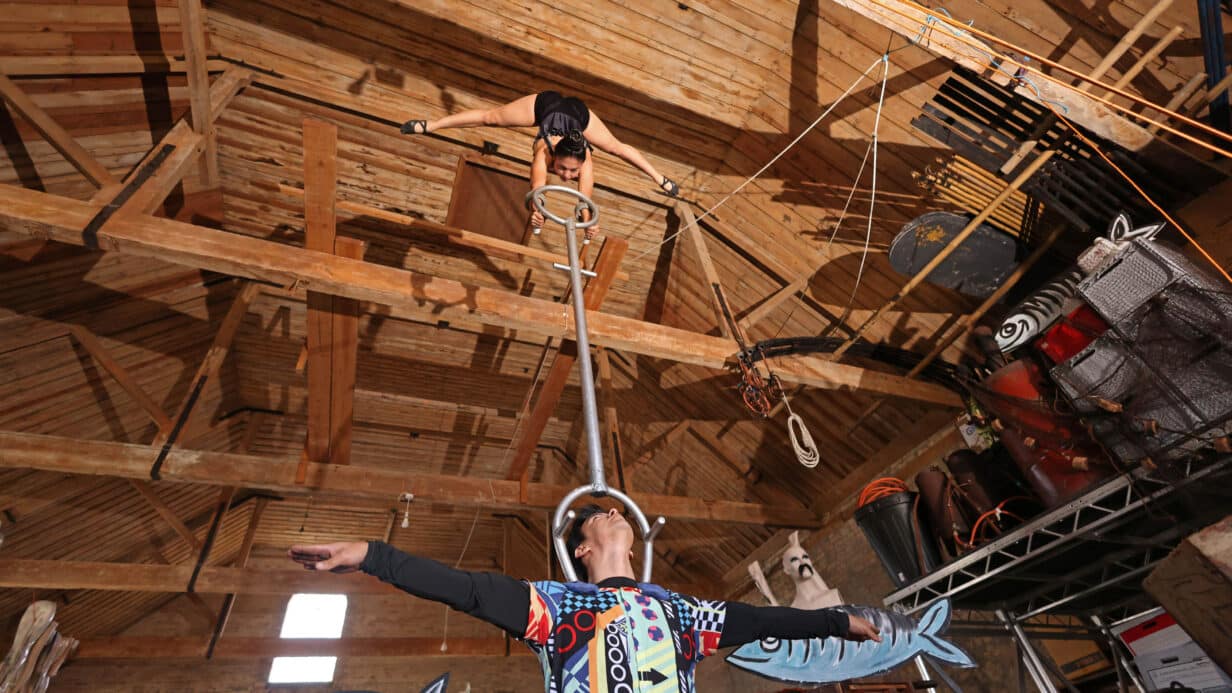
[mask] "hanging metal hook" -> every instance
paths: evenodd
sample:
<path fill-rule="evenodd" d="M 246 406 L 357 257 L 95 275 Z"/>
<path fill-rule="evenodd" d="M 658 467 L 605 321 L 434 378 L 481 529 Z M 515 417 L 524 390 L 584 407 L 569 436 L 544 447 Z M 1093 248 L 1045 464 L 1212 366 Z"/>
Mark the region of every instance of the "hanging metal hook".
<path fill-rule="evenodd" d="M 574 489 L 561 500 L 553 515 L 552 541 L 562 571 L 569 580 L 576 582 L 578 578 L 568 551 L 565 536 L 575 516 L 569 505 L 582 496 L 611 497 L 622 503 L 633 518 L 643 538 L 642 582 L 650 582 L 653 562 L 653 541 L 665 523 L 664 517 L 658 517 L 652 525 L 634 501 L 623 492 L 610 488 L 606 483 L 586 320 L 586 316 L 581 279 L 583 272 L 579 258 L 577 231 L 598 223 L 599 209 L 589 198 L 572 188 L 556 185 L 547 185 L 532 190 L 526 197 L 546 219 L 565 227 L 576 337 L 585 429 L 587 438 L 589 484 Z M 577 201 L 569 218 L 563 218 L 547 210 L 545 196 L 546 192 L 557 192 L 575 197 Z M 579 223 L 576 218 L 584 210 L 589 211 L 589 219 Z"/>

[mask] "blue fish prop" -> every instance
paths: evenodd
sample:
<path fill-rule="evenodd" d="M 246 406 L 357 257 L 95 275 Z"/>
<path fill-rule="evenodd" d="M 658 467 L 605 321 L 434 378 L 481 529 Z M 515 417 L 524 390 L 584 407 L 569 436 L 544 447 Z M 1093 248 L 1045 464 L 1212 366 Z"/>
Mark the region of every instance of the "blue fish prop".
<path fill-rule="evenodd" d="M 887 671 L 921 654 L 963 668 L 971 668 L 977 665 L 966 652 L 940 637 L 949 624 L 951 610 L 949 600 L 940 600 L 927 609 L 918 623 L 910 617 L 870 607 L 840 606 L 839 610 L 868 620 L 878 628 L 883 641 L 850 642 L 836 637 L 793 640 L 766 639 L 745 644 L 727 656 L 727 661 L 735 666 L 772 679 L 793 683 L 816 684 L 835 683 L 870 676 Z"/>

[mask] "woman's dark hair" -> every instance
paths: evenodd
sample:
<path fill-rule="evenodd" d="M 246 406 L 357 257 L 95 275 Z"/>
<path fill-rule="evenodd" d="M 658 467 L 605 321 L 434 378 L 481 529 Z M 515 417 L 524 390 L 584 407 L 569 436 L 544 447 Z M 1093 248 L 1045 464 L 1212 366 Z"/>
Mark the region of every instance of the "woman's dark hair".
<path fill-rule="evenodd" d="M 573 157 L 583 161 L 586 159 L 589 146 L 587 141 L 580 130 L 571 130 L 559 139 L 552 149 L 552 153 L 554 157 Z"/>
<path fill-rule="evenodd" d="M 583 582 L 589 582 L 589 576 L 588 571 L 580 559 L 574 558 L 575 549 L 586 539 L 582 532 L 582 527 L 586 520 L 597 514 L 601 514 L 605 512 L 601 507 L 595 504 L 589 504 L 575 511 L 576 515 L 566 542 L 567 551 L 579 580 Z"/>

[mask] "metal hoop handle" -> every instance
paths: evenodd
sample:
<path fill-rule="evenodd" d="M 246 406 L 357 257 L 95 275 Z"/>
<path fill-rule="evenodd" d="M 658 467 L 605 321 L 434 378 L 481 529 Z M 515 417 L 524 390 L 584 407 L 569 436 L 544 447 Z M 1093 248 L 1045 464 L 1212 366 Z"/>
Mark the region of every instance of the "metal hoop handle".
<path fill-rule="evenodd" d="M 532 202 L 536 208 L 545 218 L 564 226 L 568 224 L 567 220 L 549 211 L 546 207 L 545 192 L 560 192 L 571 196 L 577 199 L 574 211 L 574 219 L 582 210 L 588 210 L 590 218 L 584 222 L 573 222 L 576 229 L 585 229 L 597 224 L 599 215 L 598 207 L 586 196 L 579 191 L 566 186 L 556 185 L 545 185 L 528 192 L 524 199 L 528 202 Z"/>
<path fill-rule="evenodd" d="M 642 535 L 643 541 L 643 558 L 641 583 L 650 583 L 652 578 L 653 558 L 653 541 L 666 522 L 665 517 L 659 516 L 652 525 L 636 503 L 628 496 L 622 492 L 611 488 L 599 488 L 592 484 L 579 487 L 567 494 L 558 505 L 553 516 L 553 545 L 562 571 L 570 582 L 577 582 L 578 578 L 566 542 L 565 535 L 577 514 L 568 507 L 581 496 L 603 497 L 609 496 L 622 503 L 632 515 Z"/>

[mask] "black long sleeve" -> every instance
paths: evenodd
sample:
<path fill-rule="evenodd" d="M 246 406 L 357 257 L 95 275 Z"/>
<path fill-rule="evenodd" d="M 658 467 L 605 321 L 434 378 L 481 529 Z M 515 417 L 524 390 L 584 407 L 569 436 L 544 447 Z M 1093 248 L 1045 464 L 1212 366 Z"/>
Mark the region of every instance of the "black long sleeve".
<path fill-rule="evenodd" d="M 801 639 L 832 636 L 845 637 L 848 633 L 849 619 L 847 614 L 837 609 L 804 610 L 787 607 L 760 607 L 738 602 L 729 602 L 718 647 L 728 647 L 770 637 L 782 639 Z"/>
<path fill-rule="evenodd" d="M 503 574 L 470 572 L 454 569 L 433 560 L 408 554 L 380 541 L 369 541 L 366 557 L 360 567 L 362 571 L 415 596 L 443 603 L 453 608 L 497 626 L 519 638 L 523 637 L 527 630 L 530 596 L 528 584 Z"/>

